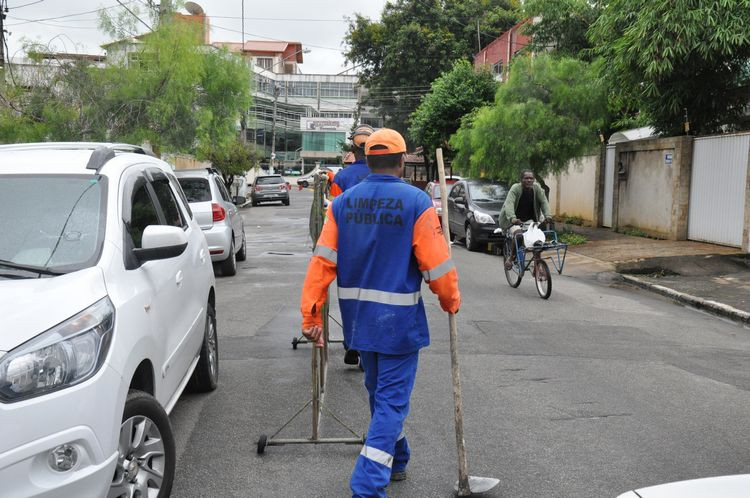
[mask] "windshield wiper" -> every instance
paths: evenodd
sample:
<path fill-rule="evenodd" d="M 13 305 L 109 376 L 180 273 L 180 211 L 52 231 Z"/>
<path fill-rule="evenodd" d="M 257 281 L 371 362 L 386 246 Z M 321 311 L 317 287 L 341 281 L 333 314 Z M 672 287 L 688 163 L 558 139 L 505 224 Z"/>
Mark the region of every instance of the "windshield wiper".
<path fill-rule="evenodd" d="M 0 266 L 8 268 L 37 273 L 43 275 L 61 275 L 65 273 L 63 272 L 55 271 L 48 268 L 39 267 L 31 265 L 26 265 L 20 264 L 5 260 L 0 259 Z"/>

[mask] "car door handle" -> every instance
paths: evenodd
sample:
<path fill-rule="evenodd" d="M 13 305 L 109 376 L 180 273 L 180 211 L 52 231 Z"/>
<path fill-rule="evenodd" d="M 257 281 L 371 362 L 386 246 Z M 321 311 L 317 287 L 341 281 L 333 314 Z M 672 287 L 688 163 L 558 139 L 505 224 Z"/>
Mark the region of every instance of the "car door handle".
<path fill-rule="evenodd" d="M 176 284 L 178 286 L 180 286 L 183 280 L 183 273 L 180 269 L 180 271 L 178 271 L 175 278 Z"/>

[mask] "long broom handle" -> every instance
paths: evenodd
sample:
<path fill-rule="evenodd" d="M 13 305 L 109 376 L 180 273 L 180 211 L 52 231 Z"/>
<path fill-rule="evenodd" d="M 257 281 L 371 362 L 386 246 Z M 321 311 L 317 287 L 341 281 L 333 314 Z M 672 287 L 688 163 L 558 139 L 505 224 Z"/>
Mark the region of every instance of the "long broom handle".
<path fill-rule="evenodd" d="M 455 315 L 449 312 L 450 346 L 454 405 L 454 419 L 458 458 L 458 496 L 469 496 L 471 493 L 468 479 L 467 460 L 463 427 L 463 415 L 458 350 L 457 328 Z M 447 205 L 447 193 L 442 148 L 436 148 L 436 155 L 440 185 L 442 213 L 442 222 L 444 235 L 450 251 L 449 219 Z"/>

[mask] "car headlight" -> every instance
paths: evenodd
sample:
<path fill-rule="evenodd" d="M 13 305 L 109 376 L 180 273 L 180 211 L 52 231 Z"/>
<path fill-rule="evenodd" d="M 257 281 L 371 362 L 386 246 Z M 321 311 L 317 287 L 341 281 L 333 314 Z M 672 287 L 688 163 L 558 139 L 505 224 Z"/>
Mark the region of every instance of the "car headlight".
<path fill-rule="evenodd" d="M 474 210 L 474 217 L 477 222 L 481 224 L 494 224 L 494 220 L 493 219 L 489 214 L 479 211 Z"/>
<path fill-rule="evenodd" d="M 9 352 L 0 359 L 0 401 L 13 402 L 38 396 L 78 384 L 92 377 L 99 369 L 105 360 L 111 341 L 114 322 L 114 308 L 109 298 L 105 297 L 88 308 Z"/>

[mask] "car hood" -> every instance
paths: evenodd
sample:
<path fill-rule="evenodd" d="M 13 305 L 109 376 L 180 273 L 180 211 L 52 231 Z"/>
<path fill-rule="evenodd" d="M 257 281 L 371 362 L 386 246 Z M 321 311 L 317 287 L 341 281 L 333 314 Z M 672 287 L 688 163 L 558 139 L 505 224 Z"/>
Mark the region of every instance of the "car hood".
<path fill-rule="evenodd" d="M 495 202 L 480 202 L 482 203 L 473 202 L 472 205 L 473 208 L 494 216 L 499 215 L 501 210 L 503 206 L 503 203 Z"/>
<path fill-rule="evenodd" d="M 734 498 L 747 498 L 750 487 L 750 474 L 734 475 L 707 478 L 676 482 L 639 489 L 634 493 L 632 492 L 621 495 L 617 498 L 629 498 L 633 497 L 650 498 L 700 498 L 711 497 Z"/>
<path fill-rule="evenodd" d="M 0 314 L 3 318 L 3 325 L 0 329 L 0 352 L 7 352 L 54 326 L 71 317 L 107 295 L 103 274 L 99 268 L 94 267 L 51 278 L 0 279 Z"/>

